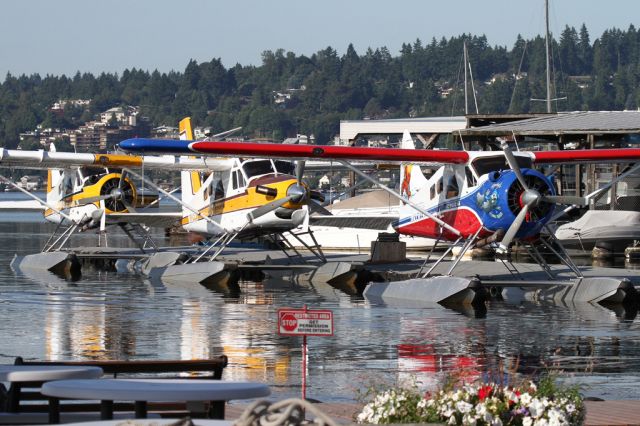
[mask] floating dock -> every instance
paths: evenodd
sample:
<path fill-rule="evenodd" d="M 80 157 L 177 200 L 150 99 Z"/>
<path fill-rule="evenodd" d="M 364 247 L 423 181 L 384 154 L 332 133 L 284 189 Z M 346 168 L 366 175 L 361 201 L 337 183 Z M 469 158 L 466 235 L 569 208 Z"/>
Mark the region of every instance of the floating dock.
<path fill-rule="evenodd" d="M 326 254 L 327 262 L 320 262 L 313 254 L 302 252 L 302 256 L 287 256 L 283 251 L 249 247 L 230 247 L 214 260 L 203 259 L 199 262 L 189 263 L 196 250 L 191 246 L 166 248 L 154 253 L 143 253 L 139 250 L 95 247 L 81 247 L 62 252 L 42 253 L 15 258 L 11 267 L 20 270 L 47 270 L 66 273 L 72 265 L 112 268 L 122 272 L 135 272 L 164 283 L 197 283 L 210 287 L 225 289 L 237 284 L 240 279 L 259 281 L 269 276 L 291 276 L 314 283 L 327 283 L 351 295 L 363 295 L 373 302 L 417 304 L 415 303 L 466 304 L 481 303 L 492 297 L 500 297 L 510 300 L 605 303 L 618 303 L 637 302 L 640 285 L 640 273 L 636 270 L 587 266 L 579 267 L 582 277 L 577 277 L 566 265 L 549 265 L 548 272 L 535 263 L 504 263 L 500 261 L 467 260 L 459 262 L 449 275 L 452 261 L 444 261 L 435 266 L 427 278 L 420 275 L 422 259 L 408 260 L 404 262 L 375 264 L 368 262 L 370 256 L 339 253 Z M 425 265 L 421 271 L 426 271 L 433 265 Z"/>

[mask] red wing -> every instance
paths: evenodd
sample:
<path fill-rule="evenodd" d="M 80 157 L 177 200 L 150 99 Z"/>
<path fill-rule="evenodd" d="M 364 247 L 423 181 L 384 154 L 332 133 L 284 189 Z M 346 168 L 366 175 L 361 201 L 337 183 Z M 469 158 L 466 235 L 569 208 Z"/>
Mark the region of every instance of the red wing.
<path fill-rule="evenodd" d="M 390 162 L 403 162 L 455 164 L 466 164 L 470 157 L 466 151 L 417 150 L 410 149 L 353 147 L 339 146 L 301 145 L 277 144 L 220 142 L 195 142 L 190 145 L 190 149 L 195 152 L 220 155 L 234 155 L 240 157 L 290 158 L 336 160 L 342 159 L 349 160 L 366 160 Z"/>
<path fill-rule="evenodd" d="M 582 150 L 546 151 L 531 152 L 534 156 L 534 162 L 540 164 L 542 163 L 547 164 L 597 162 L 601 163 L 632 162 L 640 160 L 640 149 L 632 148 L 624 149 L 604 149 Z"/>

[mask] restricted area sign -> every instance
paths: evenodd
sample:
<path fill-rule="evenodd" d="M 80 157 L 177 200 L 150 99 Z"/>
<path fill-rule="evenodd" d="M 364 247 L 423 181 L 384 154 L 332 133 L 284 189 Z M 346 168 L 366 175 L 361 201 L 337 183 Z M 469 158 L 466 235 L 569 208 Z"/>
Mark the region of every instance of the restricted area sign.
<path fill-rule="evenodd" d="M 329 310 L 288 309 L 278 309 L 278 333 L 282 335 L 286 335 L 333 336 L 333 312 Z"/>

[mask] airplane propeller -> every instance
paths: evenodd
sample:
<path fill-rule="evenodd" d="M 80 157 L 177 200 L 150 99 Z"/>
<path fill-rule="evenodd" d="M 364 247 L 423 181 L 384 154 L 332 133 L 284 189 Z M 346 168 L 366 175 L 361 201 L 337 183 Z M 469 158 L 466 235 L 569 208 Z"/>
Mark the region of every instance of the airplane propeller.
<path fill-rule="evenodd" d="M 78 204 L 81 205 L 91 204 L 97 202 L 103 202 L 107 208 L 113 211 L 121 211 L 124 207 L 130 212 L 135 213 L 136 211 L 134 207 L 130 201 L 135 201 L 133 195 L 133 187 L 126 179 L 126 173 L 124 170 L 115 184 L 115 178 L 107 180 L 101 189 L 101 195 L 82 198 L 77 200 Z"/>
<path fill-rule="evenodd" d="M 248 214 L 249 220 L 254 220 L 280 207 L 289 202 L 300 203 L 304 198 L 307 194 L 305 187 L 301 185 L 293 185 L 289 187 L 287 196 L 264 205 L 257 208 Z"/>
<path fill-rule="evenodd" d="M 530 187 L 528 182 L 523 174 L 517 161 L 507 142 L 503 141 L 501 146 L 508 164 L 510 168 L 514 173 L 524 192 L 520 196 L 520 203 L 522 207 L 515 219 L 508 228 L 497 249 L 498 253 L 502 254 L 506 253 L 509 247 L 530 211 L 541 203 L 586 205 L 589 201 L 584 197 L 542 194 L 538 189 Z"/>
<path fill-rule="evenodd" d="M 323 215 L 331 215 L 331 212 L 323 207 L 320 203 L 324 203 L 325 199 L 324 195 L 320 191 L 311 190 L 309 193 L 309 197 L 308 204 L 310 211 L 320 213 Z M 296 169 L 295 169 L 298 186 L 303 187 L 302 178 L 304 174 L 305 166 L 305 160 L 297 160 L 296 163 Z"/>

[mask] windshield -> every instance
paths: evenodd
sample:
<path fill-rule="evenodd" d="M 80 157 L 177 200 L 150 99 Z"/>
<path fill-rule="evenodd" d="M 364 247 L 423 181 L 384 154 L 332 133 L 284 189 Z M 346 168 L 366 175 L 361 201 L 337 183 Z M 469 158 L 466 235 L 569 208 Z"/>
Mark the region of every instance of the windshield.
<path fill-rule="evenodd" d="M 245 162 L 242 166 L 246 176 L 249 178 L 274 172 L 271 161 L 269 160 L 251 160 Z"/>
<path fill-rule="evenodd" d="M 472 161 L 471 165 L 476 172 L 477 176 L 481 176 L 494 171 L 509 170 L 510 168 L 504 156 L 497 156 L 495 157 L 480 157 Z M 532 164 L 531 159 L 526 157 L 514 156 L 518 165 L 522 168 L 532 168 Z"/>
<path fill-rule="evenodd" d="M 295 174 L 295 166 L 293 162 L 280 160 L 276 160 L 274 161 L 276 169 L 279 173 L 293 175 Z"/>

